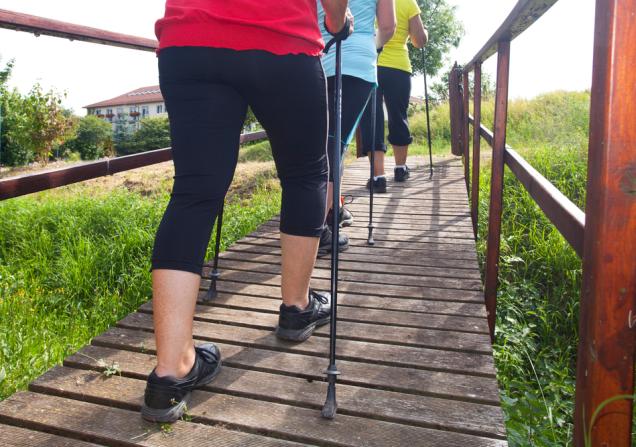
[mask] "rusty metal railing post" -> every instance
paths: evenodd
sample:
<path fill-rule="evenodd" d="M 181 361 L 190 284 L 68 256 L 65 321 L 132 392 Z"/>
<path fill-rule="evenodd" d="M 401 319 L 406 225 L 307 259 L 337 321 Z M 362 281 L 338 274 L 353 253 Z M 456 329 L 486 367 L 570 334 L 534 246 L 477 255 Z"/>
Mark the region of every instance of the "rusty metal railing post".
<path fill-rule="evenodd" d="M 583 262 L 583 279 L 580 312 L 580 342 L 578 347 L 574 446 L 585 446 L 586 431 L 591 430 L 591 446 L 627 447 L 631 445 L 633 401 L 620 395 L 634 395 L 634 357 L 636 322 L 636 73 L 636 28 L 632 25 L 636 11 L 636 0 L 597 0 L 591 106 L 587 193 Z M 593 424 L 592 414 L 610 398 L 619 398 L 603 408 Z"/>
<path fill-rule="evenodd" d="M 462 146 L 462 125 L 461 108 L 462 106 L 461 93 L 459 88 L 460 84 L 460 80 L 459 76 L 460 70 L 456 63 L 449 74 L 449 102 L 451 121 L 450 120 L 451 130 L 451 151 L 453 155 L 459 156 L 463 155 Z"/>
<path fill-rule="evenodd" d="M 463 97 L 463 101 L 462 108 L 463 112 L 462 117 L 462 130 L 463 134 L 462 145 L 464 161 L 464 173 L 467 192 L 470 197 L 470 156 L 469 149 L 470 145 L 469 102 L 470 97 L 469 78 L 468 70 L 462 73 Z"/>
<path fill-rule="evenodd" d="M 501 40 L 498 45 L 497 81 L 496 90 L 494 125 L 494 137 L 492 159 L 492 168 L 488 239 L 486 259 L 485 298 L 491 338 L 494 339 L 496 316 L 497 292 L 502 210 L 504 171 L 504 154 L 506 138 L 510 49 L 510 40 Z"/>
<path fill-rule="evenodd" d="M 476 63 L 474 67 L 474 96 L 473 115 L 474 119 L 473 124 L 473 160 L 472 175 L 471 198 L 471 211 L 475 238 L 477 238 L 478 232 L 479 202 L 479 194 L 480 180 L 479 175 L 480 171 L 480 151 L 481 103 L 481 63 Z"/>

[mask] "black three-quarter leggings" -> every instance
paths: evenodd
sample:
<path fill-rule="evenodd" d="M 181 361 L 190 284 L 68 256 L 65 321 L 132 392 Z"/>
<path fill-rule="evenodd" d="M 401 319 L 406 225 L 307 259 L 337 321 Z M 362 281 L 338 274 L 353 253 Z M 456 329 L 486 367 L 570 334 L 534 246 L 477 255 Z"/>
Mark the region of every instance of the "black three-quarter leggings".
<path fill-rule="evenodd" d="M 374 84 L 357 77 L 346 75 L 342 75 L 341 131 L 342 141 L 343 142 L 341 157 L 343 156 L 349 142 L 349 138 L 360 120 L 365 107 L 370 97 Z M 335 75 L 326 79 L 328 83 L 329 123 L 328 154 L 330 166 L 334 165 L 333 155 L 334 153 L 333 146 L 335 143 L 335 109 L 334 97 L 335 85 Z M 329 171 L 329 180 L 333 182 L 333 170 Z M 344 165 L 341 163 L 341 176 L 344 171 Z"/>
<path fill-rule="evenodd" d="M 326 82 L 319 58 L 302 55 L 277 56 L 263 51 L 240 51 L 202 47 L 170 47 L 159 53 L 160 83 L 170 120 L 175 175 L 172 195 L 157 233 L 152 260 L 152 268 L 189 271 L 200 275 L 213 223 L 233 176 L 238 157 L 239 139 L 248 104 L 267 132 L 282 188 L 281 231 L 293 235 L 315 237 L 320 235 L 324 221 L 328 164 L 326 153 L 327 129 L 327 111 Z"/>
<path fill-rule="evenodd" d="M 384 141 L 385 130 L 384 125 L 384 113 L 383 100 L 388 114 L 388 140 L 390 144 L 400 146 L 411 145 L 412 139 L 409 128 L 407 112 L 410 98 L 411 86 L 411 74 L 403 70 L 379 66 L 378 71 L 378 85 L 376 108 L 376 118 L 375 151 L 382 151 L 386 152 L 387 148 Z M 362 153 L 367 154 L 372 144 L 373 139 L 371 105 L 369 104 L 365 110 L 361 123 L 362 146 Z"/>

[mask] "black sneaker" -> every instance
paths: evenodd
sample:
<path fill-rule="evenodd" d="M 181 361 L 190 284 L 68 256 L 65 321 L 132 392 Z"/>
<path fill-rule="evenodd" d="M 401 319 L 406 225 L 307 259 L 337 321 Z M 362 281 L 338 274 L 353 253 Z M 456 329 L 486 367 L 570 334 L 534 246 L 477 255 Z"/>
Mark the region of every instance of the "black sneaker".
<path fill-rule="evenodd" d="M 383 176 L 373 180 L 374 193 L 386 193 L 387 189 L 386 177 Z M 371 180 L 368 180 L 366 187 L 368 190 L 370 187 Z"/>
<path fill-rule="evenodd" d="M 170 423 L 177 421 L 186 411 L 190 396 L 192 391 L 209 383 L 217 376 L 221 369 L 221 356 L 218 347 L 210 342 L 194 348 L 196 355 L 194 364 L 191 370 L 184 378 L 178 379 L 172 376 L 158 377 L 153 369 L 148 379 L 141 414 L 144 419 L 151 422 Z"/>
<path fill-rule="evenodd" d="M 352 214 L 348 209 L 341 205 L 340 210 L 340 215 L 339 222 L 341 227 L 351 226 L 354 222 L 354 218 Z M 330 209 L 327 215 L 326 221 L 328 225 L 331 225 L 333 217 L 333 211 L 334 210 Z"/>
<path fill-rule="evenodd" d="M 394 180 L 397 182 L 403 182 L 407 180 L 410 176 L 410 172 L 409 168 L 407 166 L 399 168 L 394 168 Z"/>
<path fill-rule="evenodd" d="M 329 225 L 325 225 L 321 234 L 320 239 L 318 251 L 318 255 L 321 256 L 331 253 L 332 249 L 332 241 L 333 235 L 331 227 Z M 339 232 L 339 236 L 338 247 L 340 253 L 348 249 L 349 245 L 349 239 L 347 235 Z"/>
<path fill-rule="evenodd" d="M 306 309 L 302 310 L 295 306 L 280 305 L 279 323 L 276 329 L 276 336 L 281 339 L 293 341 L 303 341 L 309 338 L 312 334 L 315 328 L 323 325 L 329 323 L 331 316 L 331 297 L 329 293 L 325 292 L 317 292 L 310 289 L 309 294 L 309 303 Z"/>

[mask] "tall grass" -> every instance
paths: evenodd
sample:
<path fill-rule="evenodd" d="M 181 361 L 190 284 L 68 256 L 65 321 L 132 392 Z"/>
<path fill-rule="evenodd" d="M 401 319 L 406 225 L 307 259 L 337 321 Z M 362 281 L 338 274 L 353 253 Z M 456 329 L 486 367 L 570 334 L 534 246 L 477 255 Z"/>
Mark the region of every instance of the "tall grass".
<path fill-rule="evenodd" d="M 150 197 L 121 189 L 105 194 L 87 188 L 80 196 L 75 189 L 73 194 L 56 191 L 4 202 L 0 206 L 0 399 L 5 398 L 82 346 L 151 297 L 149 262 L 155 231 L 169 197 L 164 193 Z M 257 225 L 278 212 L 280 205 L 278 186 L 265 176 L 260 176 L 253 191 L 232 197 L 226 204 L 222 248 L 255 229 Z"/>
<path fill-rule="evenodd" d="M 587 148 L 590 96 L 589 92 L 566 92 L 560 91 L 541 95 L 531 100 L 518 99 L 510 101 L 508 109 L 509 115 L 507 129 L 507 143 L 516 149 L 546 147 L 556 150 L 563 148 Z M 434 154 L 445 155 L 450 154 L 450 112 L 448 102 L 432 108 L 430 114 L 433 148 Z M 415 142 L 409 149 L 410 154 L 428 154 L 427 136 L 425 113 L 421 110 L 410 118 L 410 129 Z M 493 128 L 494 108 L 494 99 L 482 102 L 482 124 L 491 129 Z M 470 105 L 472 114 L 473 106 L 471 98 Z M 482 148 L 488 146 L 482 143 Z"/>
<path fill-rule="evenodd" d="M 571 438 L 579 302 L 581 279 L 581 261 L 567 242 L 550 222 L 510 171 L 505 170 L 504 191 L 496 332 L 494 351 L 510 446 L 564 446 L 569 444 Z M 542 147 L 531 151 L 522 150 L 524 157 L 582 208 L 585 200 L 585 158 L 579 149 Z M 480 181 L 480 216 L 478 248 L 482 269 L 485 256 L 490 182 L 490 171 L 488 166 L 482 170 Z"/>
<path fill-rule="evenodd" d="M 571 444 L 579 301 L 581 281 L 581 261 L 567 242 L 550 222 L 510 171 L 506 170 L 504 181 L 504 193 L 496 332 L 494 352 L 510 446 L 566 446 Z M 525 157 L 529 162 L 577 205 L 584 210 L 589 109 L 589 92 L 556 92 L 528 100 L 510 101 L 507 142 Z M 490 182 L 489 152 L 484 150 L 486 157 L 480 174 L 480 222 L 477 248 L 483 270 L 486 245 Z M 435 108 L 433 134 L 450 135 L 448 106 Z M 483 122 L 492 129 L 494 105 L 491 101 L 482 103 Z"/>

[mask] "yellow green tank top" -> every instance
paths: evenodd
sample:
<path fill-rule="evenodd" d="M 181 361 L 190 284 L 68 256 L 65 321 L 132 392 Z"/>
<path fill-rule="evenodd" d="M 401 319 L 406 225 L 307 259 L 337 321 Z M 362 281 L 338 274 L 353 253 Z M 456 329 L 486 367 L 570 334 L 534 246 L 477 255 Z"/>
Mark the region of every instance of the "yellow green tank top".
<path fill-rule="evenodd" d="M 407 42 L 409 37 L 409 20 L 421 12 L 416 0 L 395 0 L 397 26 L 394 35 L 384 46 L 378 61 L 378 66 L 394 68 L 411 73 L 412 69 L 411 63 L 408 54 Z"/>

